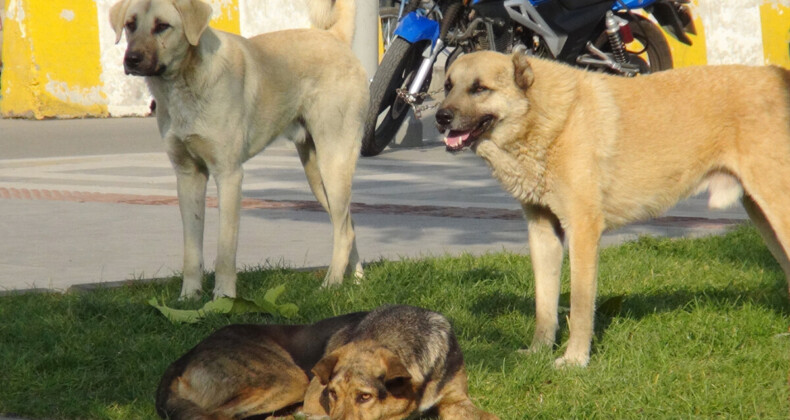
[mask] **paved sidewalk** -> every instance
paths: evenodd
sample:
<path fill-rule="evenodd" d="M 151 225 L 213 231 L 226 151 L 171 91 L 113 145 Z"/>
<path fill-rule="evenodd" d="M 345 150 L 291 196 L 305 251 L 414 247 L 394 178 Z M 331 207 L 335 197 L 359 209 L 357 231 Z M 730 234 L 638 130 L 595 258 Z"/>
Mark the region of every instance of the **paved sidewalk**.
<path fill-rule="evenodd" d="M 43 288 L 65 290 L 74 285 L 168 276 L 181 269 L 181 227 L 175 195 L 175 177 L 161 145 L 154 118 L 33 122 L 0 119 L 0 215 L 2 222 L 0 248 L 0 290 Z M 430 142 L 422 148 L 390 148 L 376 158 L 360 158 L 353 186 L 353 214 L 361 257 L 366 261 L 463 253 L 477 254 L 507 250 L 526 253 L 526 225 L 514 200 L 500 189 L 483 162 L 471 152 L 451 155 L 439 143 Z M 245 165 L 244 196 L 238 257 L 238 266 L 284 265 L 291 267 L 326 266 L 331 254 L 331 231 L 328 217 L 318 206 L 310 192 L 293 145 L 280 140 Z M 694 198 L 681 203 L 664 217 L 606 234 L 604 244 L 619 243 L 639 235 L 690 236 L 720 233 L 747 217 L 741 208 L 723 212 L 707 212 L 705 198 Z M 217 211 L 207 210 L 205 261 L 210 270 L 216 254 Z M 210 180 L 209 196 L 215 196 L 215 189 Z"/>

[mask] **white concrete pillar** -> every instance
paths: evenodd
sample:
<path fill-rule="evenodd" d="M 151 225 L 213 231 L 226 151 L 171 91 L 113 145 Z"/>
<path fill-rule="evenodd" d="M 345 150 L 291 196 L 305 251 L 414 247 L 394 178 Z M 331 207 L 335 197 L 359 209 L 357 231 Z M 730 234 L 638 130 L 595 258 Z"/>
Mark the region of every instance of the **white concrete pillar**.
<path fill-rule="evenodd" d="M 368 74 L 369 80 L 372 80 L 378 65 L 378 1 L 374 0 L 356 0 L 356 21 L 355 34 L 352 43 L 352 49 L 361 62 Z"/>

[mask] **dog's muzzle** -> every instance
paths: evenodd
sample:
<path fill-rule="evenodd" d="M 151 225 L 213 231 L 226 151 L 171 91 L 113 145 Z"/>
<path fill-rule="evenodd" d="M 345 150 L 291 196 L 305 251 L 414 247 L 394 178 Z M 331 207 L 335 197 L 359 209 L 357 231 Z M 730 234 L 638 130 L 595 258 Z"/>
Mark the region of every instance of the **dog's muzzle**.
<path fill-rule="evenodd" d="M 440 132 L 446 130 L 450 125 L 454 119 L 454 115 L 453 111 L 447 108 L 441 108 L 436 112 L 435 117 L 438 128 Z"/>
<path fill-rule="evenodd" d="M 460 118 L 460 122 L 456 122 L 457 119 L 454 111 L 450 108 L 440 108 L 435 115 L 437 129 L 445 134 L 444 140 L 447 150 L 452 152 L 459 151 L 474 144 L 478 139 L 482 135 L 492 126 L 496 119 L 494 115 L 488 114 L 476 119 L 472 121 L 468 121 L 464 118 Z"/>
<path fill-rule="evenodd" d="M 127 75 L 146 76 L 153 76 L 160 75 L 165 71 L 165 66 L 156 66 L 157 59 L 152 59 L 146 60 L 146 56 L 142 52 L 134 50 L 127 50 L 124 56 L 124 70 Z"/>

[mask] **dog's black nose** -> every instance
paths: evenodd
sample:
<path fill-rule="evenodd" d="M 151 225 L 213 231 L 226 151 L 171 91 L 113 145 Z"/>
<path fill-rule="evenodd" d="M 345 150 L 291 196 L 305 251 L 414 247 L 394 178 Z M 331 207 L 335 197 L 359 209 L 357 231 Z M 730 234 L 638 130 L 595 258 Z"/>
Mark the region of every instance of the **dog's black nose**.
<path fill-rule="evenodd" d="M 143 60 L 143 56 L 142 53 L 134 51 L 128 51 L 124 57 L 124 63 L 125 67 L 134 69 L 138 67 Z"/>
<path fill-rule="evenodd" d="M 443 108 L 438 110 L 435 116 L 437 123 L 442 126 L 446 126 L 452 123 L 453 119 L 454 119 L 454 115 L 453 111 L 447 108 Z"/>

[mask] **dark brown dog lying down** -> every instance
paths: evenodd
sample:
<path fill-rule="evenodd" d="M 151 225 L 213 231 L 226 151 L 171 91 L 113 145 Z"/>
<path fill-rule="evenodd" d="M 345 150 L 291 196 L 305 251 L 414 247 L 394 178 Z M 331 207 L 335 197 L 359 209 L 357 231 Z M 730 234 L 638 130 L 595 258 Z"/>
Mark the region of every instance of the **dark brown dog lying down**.
<path fill-rule="evenodd" d="M 326 319 L 311 325 L 230 325 L 215 332 L 201 342 L 168 367 L 161 380 L 156 394 L 156 410 L 160 417 L 175 420 L 218 419 L 232 419 L 267 413 L 272 413 L 289 408 L 296 410 L 303 400 L 309 382 L 310 370 L 324 355 L 326 344 L 337 331 L 356 325 L 367 313 L 359 312 Z"/>
<path fill-rule="evenodd" d="M 287 415 L 302 411 L 309 418 L 353 419 L 402 419 L 435 408 L 442 419 L 497 419 L 497 417 L 477 409 L 469 398 L 463 356 L 448 320 L 440 314 L 420 308 L 399 305 L 382 307 L 368 313 L 359 312 L 326 319 L 310 325 L 230 325 L 212 334 L 168 367 L 159 385 L 156 401 L 157 413 L 164 419 L 236 419 L 266 414 Z"/>

